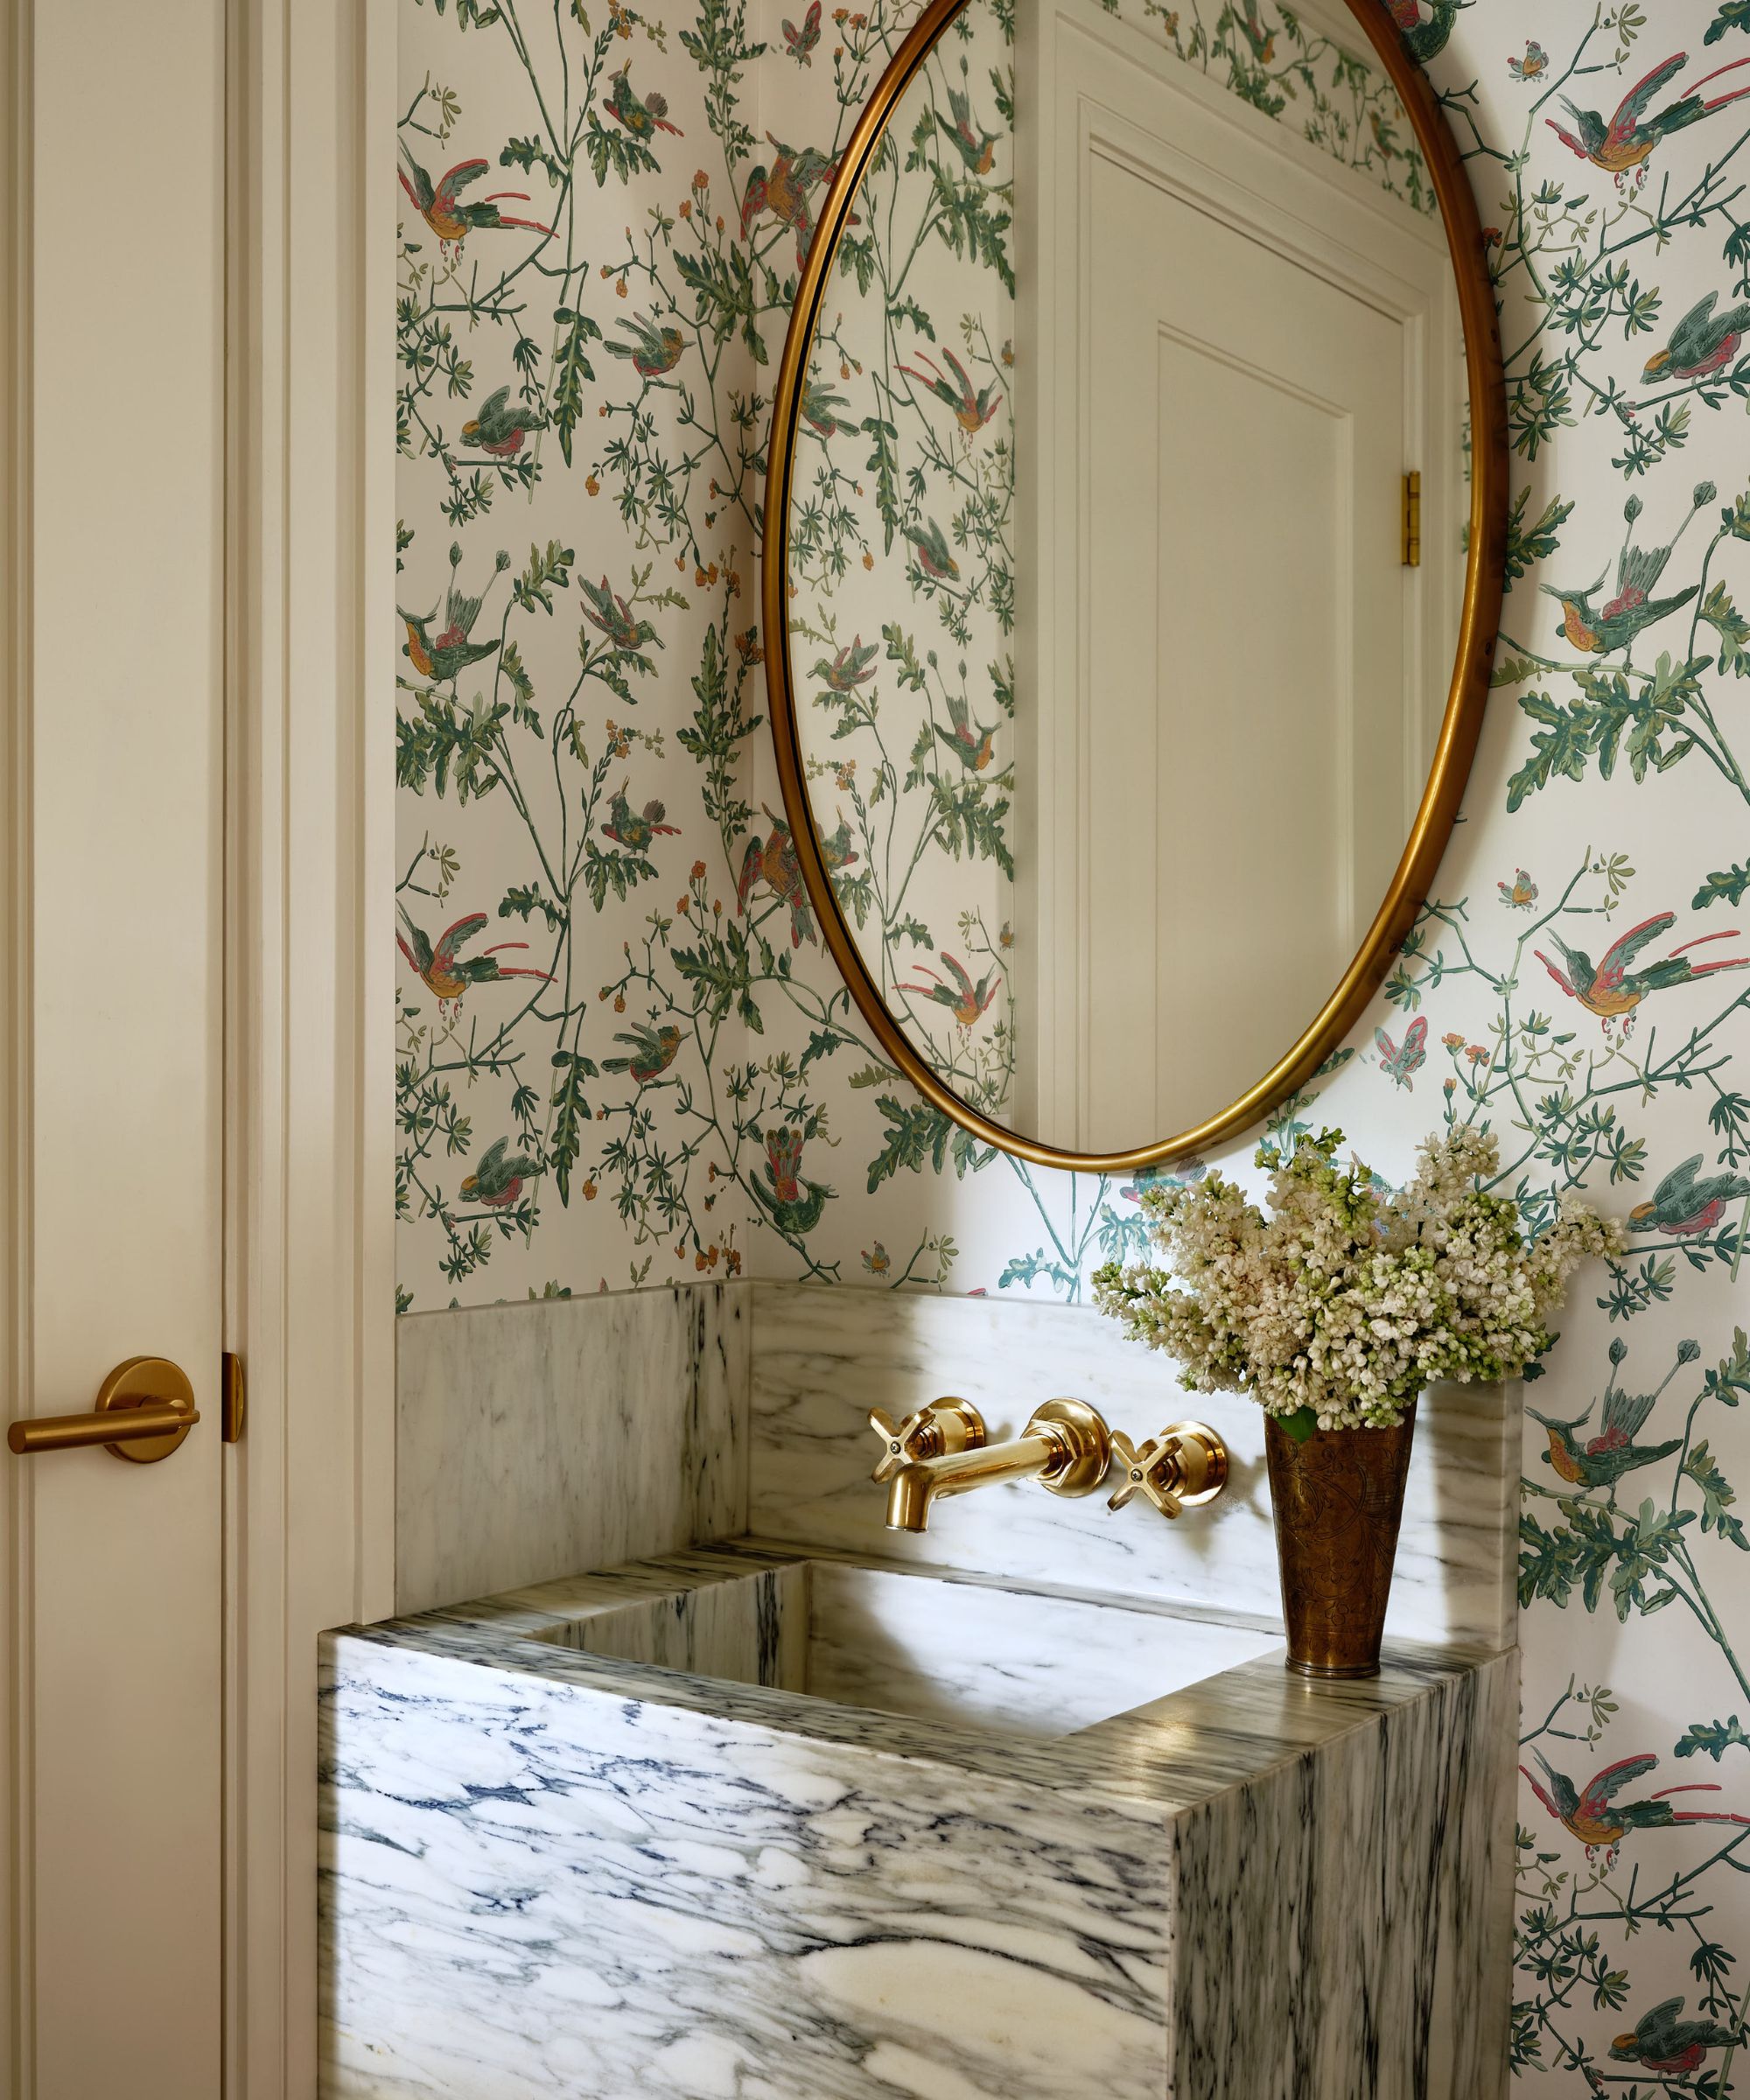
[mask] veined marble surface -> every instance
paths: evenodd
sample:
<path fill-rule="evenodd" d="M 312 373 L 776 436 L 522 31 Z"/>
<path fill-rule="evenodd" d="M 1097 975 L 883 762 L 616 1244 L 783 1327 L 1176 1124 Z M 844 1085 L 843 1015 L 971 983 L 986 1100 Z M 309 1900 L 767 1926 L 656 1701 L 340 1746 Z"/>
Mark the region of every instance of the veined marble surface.
<path fill-rule="evenodd" d="M 405 1315 L 397 1327 L 396 1608 L 406 1614 L 746 1529 L 749 1302 L 746 1287 L 703 1284 Z"/>
<path fill-rule="evenodd" d="M 750 1529 L 765 1537 L 832 1545 L 919 1564 L 1059 1583 L 1280 1619 L 1278 1576 L 1264 1466 L 1262 1411 L 1242 1396 L 1182 1393 L 1169 1358 L 1124 1339 L 1115 1322 L 1091 1309 L 762 1282 L 753 1284 Z M 1038 1402 L 1060 1394 L 1085 1399 L 1138 1442 L 1177 1419 L 1205 1420 L 1227 1441 L 1234 1466 L 1223 1498 L 1170 1524 L 1140 1499 L 1114 1516 L 1102 1495 L 1069 1501 L 1025 1484 L 961 1497 L 934 1511 L 929 1533 L 910 1539 L 885 1530 L 885 1495 L 869 1481 L 876 1450 L 866 1420 L 876 1405 L 896 1416 L 948 1393 L 970 1400 L 984 1414 L 992 1442 L 1018 1432 Z M 1421 1402 L 1387 1628 L 1390 1639 L 1503 1648 L 1516 1639 L 1516 1564 L 1521 1397 L 1517 1386 L 1436 1388 Z"/>
<path fill-rule="evenodd" d="M 718 1592 L 684 1637 L 696 1666 L 724 1667 L 726 1642 L 768 1677 L 795 1668 L 796 1651 L 774 1626 L 806 1555 L 738 1544 L 326 1638 L 324 1659 L 325 2093 L 330 2100 L 1494 2100 L 1504 2050 L 1508 1966 L 1484 1946 L 1508 1922 L 1513 1661 L 1393 1653 L 1377 1682 L 1318 1688 L 1288 1677 L 1273 1651 L 1056 1741 L 696 1676 L 586 1651 L 589 1639 L 655 1643 L 702 1589 Z M 1032 1600 L 1005 1583 L 923 1580 L 944 1618 L 983 1591 L 981 1639 L 1014 1638 Z M 1172 1614 L 1129 1603 L 1114 1618 L 1150 1620 L 1163 1648 L 1184 1635 Z"/>

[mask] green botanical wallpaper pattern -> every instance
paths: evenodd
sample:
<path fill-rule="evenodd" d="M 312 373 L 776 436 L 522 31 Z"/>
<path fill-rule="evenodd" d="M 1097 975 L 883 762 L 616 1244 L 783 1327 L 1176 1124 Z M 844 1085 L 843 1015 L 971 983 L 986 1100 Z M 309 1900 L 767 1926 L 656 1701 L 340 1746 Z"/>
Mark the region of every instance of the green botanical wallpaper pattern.
<path fill-rule="evenodd" d="M 1091 1263 L 1136 1242 L 1135 1189 L 1035 1171 L 972 1147 L 906 1092 L 858 1028 L 796 888 L 766 747 L 755 585 L 770 376 L 796 270 L 842 140 L 907 14 L 685 4 L 679 12 L 411 0 L 402 9 L 400 1049 L 403 1301 L 417 1307 L 734 1272 L 1077 1296 Z M 1541 1214 L 1578 1186 L 1633 1222 L 1631 1253 L 1574 1303 L 1528 1424 L 1521 1588 L 1527 1649 L 1515 2053 L 1528 2090 L 1620 2096 L 1742 2094 L 1750 1901 L 1750 1684 L 1740 1654 L 1749 1545 L 1734 1503 L 1750 1374 L 1740 1263 L 1750 1202 L 1750 404 L 1749 10 L 1740 1 L 1390 1 L 1390 11 L 1439 88 L 1470 162 L 1501 291 L 1515 472 L 1509 584 L 1494 695 L 1464 812 L 1423 919 L 1368 1021 L 1276 1125 L 1334 1121 L 1388 1173 L 1438 1116 L 1487 1121 L 1502 1137 L 1505 1182 Z M 1400 129 L 1285 8 L 1124 4 L 1123 14 L 1237 94 L 1425 203 Z"/>

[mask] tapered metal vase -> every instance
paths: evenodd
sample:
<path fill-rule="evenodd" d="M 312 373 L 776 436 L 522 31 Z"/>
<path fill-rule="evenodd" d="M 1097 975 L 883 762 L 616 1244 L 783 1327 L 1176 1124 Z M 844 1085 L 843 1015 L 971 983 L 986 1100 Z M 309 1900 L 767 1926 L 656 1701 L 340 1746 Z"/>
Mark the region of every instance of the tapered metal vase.
<path fill-rule="evenodd" d="M 1266 1420 L 1266 1457 L 1271 1491 L 1291 1671 L 1322 1680 L 1377 1676 L 1382 1638 L 1390 1587 L 1415 1420 L 1414 1402 L 1397 1428 L 1318 1431 L 1298 1443 L 1272 1416 Z"/>

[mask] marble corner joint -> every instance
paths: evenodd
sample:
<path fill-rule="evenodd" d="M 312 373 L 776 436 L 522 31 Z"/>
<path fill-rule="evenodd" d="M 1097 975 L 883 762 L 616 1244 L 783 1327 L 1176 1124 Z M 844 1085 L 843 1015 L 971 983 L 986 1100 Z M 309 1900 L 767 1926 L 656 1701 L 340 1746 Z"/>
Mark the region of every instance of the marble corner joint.
<path fill-rule="evenodd" d="M 1227 1484 L 1227 1448 L 1214 1432 L 1200 1424 L 1174 1424 L 1139 1447 L 1110 1431 L 1100 1411 L 1077 1398 L 1054 1397 L 1036 1409 L 1018 1438 L 990 1446 L 983 1415 L 969 1401 L 948 1396 L 921 1407 L 898 1424 L 879 1407 L 872 1410 L 868 1422 L 884 1447 L 872 1478 L 888 1488 L 886 1525 L 891 1531 L 926 1533 L 934 1501 L 1001 1482 L 1034 1480 L 1056 1495 L 1076 1498 L 1096 1494 L 1105 1483 L 1116 1454 L 1123 1477 L 1108 1506 L 1116 1511 L 1140 1491 L 1166 1517 L 1177 1518 L 1184 1508 L 1213 1501 Z"/>

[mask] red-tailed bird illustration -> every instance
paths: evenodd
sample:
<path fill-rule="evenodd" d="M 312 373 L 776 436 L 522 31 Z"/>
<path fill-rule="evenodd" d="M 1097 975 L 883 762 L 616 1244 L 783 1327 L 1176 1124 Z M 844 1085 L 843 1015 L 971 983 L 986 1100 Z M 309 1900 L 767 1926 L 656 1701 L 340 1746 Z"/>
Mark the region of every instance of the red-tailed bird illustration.
<path fill-rule="evenodd" d="M 799 1172 L 804 1140 L 803 1133 L 787 1125 L 764 1135 L 767 1160 L 763 1179 L 750 1180 L 749 1188 L 781 1230 L 793 1235 L 807 1234 L 817 1224 L 831 1188 L 801 1178 Z"/>
<path fill-rule="evenodd" d="M 785 43 L 790 55 L 803 65 L 811 66 L 813 52 L 820 42 L 822 0 L 811 0 L 800 29 L 790 20 L 783 19 L 780 25 Z"/>
<path fill-rule="evenodd" d="M 1564 991 L 1600 1018 L 1606 1029 L 1618 1021 L 1627 1035 L 1635 1010 L 1646 997 L 1722 970 L 1750 966 L 1750 956 L 1692 964 L 1686 951 L 1712 942 L 1738 938 L 1738 929 L 1729 928 L 1683 943 L 1668 956 L 1634 970 L 1630 966 L 1641 951 L 1675 925 L 1675 914 L 1665 911 L 1628 929 L 1607 949 L 1596 967 L 1585 952 L 1571 947 L 1552 931 L 1549 936 L 1563 962 L 1561 968 L 1541 951 L 1533 951 Z"/>
<path fill-rule="evenodd" d="M 640 317 L 624 317 L 617 324 L 634 338 L 627 345 L 608 340 L 605 346 L 609 354 L 629 359 L 640 378 L 657 379 L 676 367 L 686 346 L 681 330 L 661 326 Z"/>
<path fill-rule="evenodd" d="M 679 828 L 664 822 L 665 806 L 660 799 L 648 800 L 639 812 L 633 809 L 626 794 L 627 782 L 624 780 L 610 796 L 607 822 L 601 826 L 603 835 L 634 851 L 645 852 L 656 835 L 679 836 Z"/>
<path fill-rule="evenodd" d="M 527 192 L 499 192 L 467 203 L 460 202 L 459 192 L 478 180 L 491 164 L 484 157 L 462 162 L 449 169 L 436 184 L 414 158 L 403 141 L 400 147 L 402 164 L 398 174 L 402 188 L 433 233 L 446 245 L 459 244 L 470 231 L 518 228 L 549 234 L 552 229 L 544 224 L 502 215 L 497 207 L 500 199 L 529 201 Z"/>
<path fill-rule="evenodd" d="M 615 1040 L 631 1046 L 629 1055 L 604 1059 L 602 1068 L 607 1072 L 626 1072 L 641 1085 L 657 1077 L 674 1061 L 682 1041 L 682 1029 L 670 1024 L 654 1028 L 645 1024 L 636 1024 L 633 1032 L 616 1033 Z"/>
<path fill-rule="evenodd" d="M 920 963 L 916 965 L 922 976 L 933 981 L 928 984 L 901 984 L 899 989 L 947 1006 L 960 1025 L 970 1029 L 990 1006 L 1002 981 L 1000 971 L 991 970 L 975 984 L 965 968 L 950 954 L 942 950 L 940 957 L 953 982 L 945 981 L 937 972 Z"/>
<path fill-rule="evenodd" d="M 738 888 L 738 912 L 745 913 L 748 898 L 757 886 L 763 885 L 774 898 L 789 907 L 792 948 L 799 948 L 803 939 L 819 944 L 790 826 L 766 808 L 765 813 L 773 828 L 767 838 L 750 840 L 744 859 Z"/>
<path fill-rule="evenodd" d="M 1565 1420 L 1551 1418 L 1528 1406 L 1525 1411 L 1545 1430 L 1549 1447 L 1542 1458 L 1564 1482 L 1585 1488 L 1612 1487 L 1628 1473 L 1664 1459 L 1681 1446 L 1679 1437 L 1644 1446 L 1633 1441 L 1684 1359 L 1681 1356 L 1662 1383 L 1651 1393 L 1632 1394 L 1616 1383 L 1614 1371 L 1606 1390 L 1599 1433 L 1582 1442 L 1575 1432 L 1591 1418 L 1591 1404 L 1579 1417 Z M 1613 1368 L 1623 1359 L 1613 1348 Z"/>
<path fill-rule="evenodd" d="M 442 682 L 453 681 L 462 670 L 494 654 L 500 647 L 500 637 L 476 645 L 470 638 L 485 601 L 486 591 L 472 596 L 461 590 L 457 578 L 463 553 L 458 543 L 451 550 L 451 576 L 445 590 L 442 609 L 443 626 L 435 634 L 431 631 L 439 616 L 437 606 L 426 615 L 413 615 L 396 606 L 408 636 L 402 652 L 421 676 Z M 508 555 L 500 554 L 494 577 L 508 565 Z"/>
<path fill-rule="evenodd" d="M 1718 294 L 1711 291 L 1679 319 L 1667 344 L 1647 359 L 1642 377 L 1648 381 L 1682 380 L 1704 376 L 1722 368 L 1735 357 L 1750 321 L 1750 304 L 1739 304 L 1716 314 Z"/>
<path fill-rule="evenodd" d="M 1657 1186 L 1651 1198 L 1634 1207 L 1628 1214 L 1633 1223 L 1673 1236 L 1690 1236 L 1708 1231 L 1719 1222 L 1729 1206 L 1750 1195 L 1750 1179 L 1731 1172 L 1699 1175 L 1704 1156 L 1697 1153 L 1668 1173 Z"/>
<path fill-rule="evenodd" d="M 925 354 L 914 353 L 919 365 L 928 368 L 928 374 L 901 364 L 899 369 L 949 407 L 962 429 L 970 437 L 984 427 L 995 415 L 1004 396 L 995 382 L 978 391 L 956 355 L 944 348 L 943 356 L 955 373 L 955 381 L 949 382 Z"/>
<path fill-rule="evenodd" d="M 656 129 L 677 136 L 683 136 L 679 127 L 668 121 L 668 103 L 665 96 L 654 90 L 642 99 L 631 88 L 629 80 L 630 59 L 613 76 L 612 90 L 603 105 L 622 127 L 641 142 L 647 142 Z"/>
<path fill-rule="evenodd" d="M 1547 1787 L 1522 1765 L 1519 1768 L 1544 1809 L 1585 1845 L 1588 1858 L 1601 1848 L 1606 1851 L 1606 1864 L 1613 1864 L 1624 1837 L 1631 1831 L 1696 1824 L 1750 1824 L 1750 1816 L 1726 1812 L 1673 1809 L 1670 1796 L 1722 1789 L 1708 1782 L 1664 1788 L 1641 1801 L 1618 1802 L 1617 1797 L 1623 1788 L 1656 1769 L 1659 1759 L 1652 1753 L 1627 1757 L 1595 1774 L 1581 1790 L 1536 1752 L 1532 1753 L 1548 1781 Z"/>
<path fill-rule="evenodd" d="M 1612 2060 L 1635 2063 L 1648 2071 L 1684 2075 L 1699 2069 L 1709 2050 L 1734 2045 L 1742 2040 L 1742 2030 L 1727 2027 L 1707 2018 L 1684 2020 L 1680 2016 L 1686 2000 L 1681 1995 L 1662 2002 L 1641 2018 L 1633 2032 L 1619 2035 L 1613 2041 L 1608 2053 Z"/>
<path fill-rule="evenodd" d="M 789 910 L 792 946 L 799 947 L 802 938 L 818 943 L 806 888 L 789 825 L 766 808 L 765 813 L 773 828 L 766 840 L 751 839 L 744 858 L 738 890 L 738 912 L 745 912 L 749 895 L 760 884 Z M 851 847 L 849 824 L 842 816 L 835 832 L 820 836 L 821 852 L 830 875 L 857 862 L 858 855 Z"/>
<path fill-rule="evenodd" d="M 935 735 L 965 767 L 975 773 L 984 773 L 991 763 L 998 725 L 988 727 L 971 719 L 969 704 L 964 697 L 951 693 L 946 696 L 952 732 L 935 724 Z"/>
<path fill-rule="evenodd" d="M 638 652 L 654 640 L 659 648 L 665 647 L 652 622 L 639 619 L 626 598 L 613 592 L 606 574 L 598 586 L 580 578 L 579 589 L 585 601 L 584 618 L 607 637 L 618 651 Z"/>
<path fill-rule="evenodd" d="M 1685 95 L 1656 114 L 1648 115 L 1648 105 L 1688 63 L 1688 54 L 1679 52 L 1656 66 L 1628 91 L 1607 121 L 1600 112 L 1582 109 L 1564 97 L 1562 102 L 1573 124 L 1572 131 L 1553 118 L 1545 121 L 1573 153 L 1622 181 L 1623 175 L 1641 171 L 1656 146 L 1663 139 L 1749 94 L 1750 84 L 1734 88 L 1731 92 L 1705 99 L 1698 91 L 1709 83 L 1750 63 L 1750 59 L 1740 59 L 1700 78 Z"/>
<path fill-rule="evenodd" d="M 812 146 L 796 150 L 782 143 L 768 131 L 766 136 L 777 154 L 771 164 L 759 164 L 751 171 L 744 194 L 741 216 L 741 235 L 745 242 L 755 219 L 767 211 L 794 233 L 799 266 L 806 261 L 814 235 L 813 192 L 836 174 L 837 162 Z"/>
<path fill-rule="evenodd" d="M 500 458 L 512 457 L 522 448 L 527 432 L 545 427 L 545 413 L 523 403 L 510 406 L 510 388 L 507 385 L 490 395 L 475 416 L 461 425 L 461 440 L 466 444 Z"/>
<path fill-rule="evenodd" d="M 879 652 L 876 644 L 863 645 L 859 632 L 850 644 L 839 648 L 832 658 L 820 658 L 813 668 L 813 676 L 822 681 L 831 692 L 847 695 L 876 675 L 876 660 Z"/>
<path fill-rule="evenodd" d="M 550 981 L 550 973 L 530 968 L 502 966 L 495 957 L 508 949 L 527 950 L 526 942 L 500 942 L 466 959 L 458 952 L 490 922 L 486 912 L 476 912 L 461 918 L 444 931 L 434 944 L 413 920 L 404 906 L 397 906 L 405 932 L 396 934 L 396 944 L 410 967 L 441 1003 L 458 999 L 470 985 L 494 983 L 517 977 Z"/>
<path fill-rule="evenodd" d="M 459 1184 L 462 1197 L 494 1209 L 513 1206 L 522 1193 L 524 1182 L 544 1171 L 539 1161 L 522 1152 L 509 1152 L 509 1138 L 500 1137 L 482 1155 L 474 1171 Z"/>

